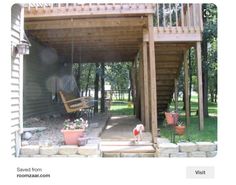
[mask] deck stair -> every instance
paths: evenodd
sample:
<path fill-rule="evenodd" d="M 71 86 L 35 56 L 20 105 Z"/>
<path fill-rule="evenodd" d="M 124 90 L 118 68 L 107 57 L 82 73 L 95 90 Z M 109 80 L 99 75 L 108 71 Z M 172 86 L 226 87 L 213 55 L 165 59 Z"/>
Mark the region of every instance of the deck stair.
<path fill-rule="evenodd" d="M 156 57 L 156 78 L 157 100 L 157 109 L 159 114 L 167 110 L 170 103 L 172 99 L 175 88 L 175 79 L 179 79 L 178 78 L 180 71 L 181 66 L 183 63 L 183 54 L 186 49 L 187 48 L 191 47 L 191 44 L 176 43 L 172 43 L 164 44 L 156 43 L 155 46 L 156 54 L 155 59 Z"/>
<path fill-rule="evenodd" d="M 100 150 L 103 157 L 155 157 L 156 153 L 156 150 L 153 144 L 154 143 L 152 143 L 148 141 L 141 141 L 137 143 L 136 143 L 132 141 L 101 141 L 100 146 Z"/>

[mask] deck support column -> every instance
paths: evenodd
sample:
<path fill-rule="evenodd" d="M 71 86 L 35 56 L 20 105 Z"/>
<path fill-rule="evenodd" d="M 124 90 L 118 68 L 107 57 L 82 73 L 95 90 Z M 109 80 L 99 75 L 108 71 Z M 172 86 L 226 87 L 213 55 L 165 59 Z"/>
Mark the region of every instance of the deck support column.
<path fill-rule="evenodd" d="M 144 111 L 145 125 L 145 129 L 146 131 L 150 131 L 150 123 L 149 108 L 150 104 L 149 103 L 149 91 L 148 74 L 148 59 L 147 46 L 147 42 L 143 42 L 143 50 L 142 48 L 143 53 L 142 58 L 143 56 L 143 80 L 144 78 L 143 82 L 144 96 Z"/>
<path fill-rule="evenodd" d="M 198 108 L 199 124 L 199 129 L 202 130 L 204 129 L 204 124 L 203 107 L 203 96 L 202 79 L 202 70 L 201 53 L 201 44 L 202 43 L 198 42 L 196 44 L 196 53 L 197 67 L 197 71 L 198 87 Z"/>
<path fill-rule="evenodd" d="M 140 105 L 141 117 L 141 121 L 143 125 L 145 122 L 145 115 L 144 100 L 144 80 L 143 67 L 143 63 L 142 52 L 140 52 L 140 59 L 139 72 L 140 76 L 139 74 L 140 88 L 139 86 L 140 90 Z M 142 51 L 142 48 L 139 50 Z"/>
<path fill-rule="evenodd" d="M 154 143 L 157 143 L 157 105 L 156 86 L 156 74 L 155 55 L 155 51 L 153 27 L 153 16 L 154 15 L 150 14 L 148 16 L 148 21 L 149 39 L 149 62 L 150 70 L 149 72 L 150 76 L 150 80 L 151 104 L 151 124 L 152 138 Z"/>
<path fill-rule="evenodd" d="M 190 120 L 190 114 L 189 109 L 190 111 L 189 106 L 190 108 L 189 99 L 189 69 L 187 55 L 188 52 L 186 50 L 184 53 L 184 82 L 185 98 L 185 108 L 186 124 L 187 128 L 189 128 Z"/>

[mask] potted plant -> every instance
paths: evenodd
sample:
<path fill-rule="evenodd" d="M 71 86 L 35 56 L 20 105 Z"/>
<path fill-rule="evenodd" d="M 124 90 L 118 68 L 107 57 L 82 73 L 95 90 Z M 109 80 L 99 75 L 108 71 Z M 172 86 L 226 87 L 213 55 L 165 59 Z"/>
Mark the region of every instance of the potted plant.
<path fill-rule="evenodd" d="M 88 128 L 88 123 L 86 119 L 86 121 L 81 118 L 80 119 L 76 119 L 73 121 L 72 121 L 69 119 L 65 120 L 63 124 L 65 125 L 61 131 L 63 133 L 64 139 L 66 145 L 77 145 L 78 143 L 78 138 L 84 137 L 85 135 L 85 130 L 87 126 Z"/>
<path fill-rule="evenodd" d="M 165 112 L 165 116 L 166 118 L 167 124 L 171 125 L 175 125 L 178 121 L 178 117 L 179 117 L 178 113 L 174 112 Z"/>
<path fill-rule="evenodd" d="M 181 121 L 177 122 L 177 123 L 175 127 L 175 133 L 178 135 L 183 135 L 185 132 L 185 126 L 183 122 Z"/>

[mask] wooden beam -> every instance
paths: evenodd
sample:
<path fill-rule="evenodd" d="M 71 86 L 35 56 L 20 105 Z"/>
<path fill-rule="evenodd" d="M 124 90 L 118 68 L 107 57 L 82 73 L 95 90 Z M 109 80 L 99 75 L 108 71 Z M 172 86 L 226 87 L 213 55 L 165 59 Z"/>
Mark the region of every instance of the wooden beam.
<path fill-rule="evenodd" d="M 184 52 L 184 83 L 185 99 L 185 108 L 186 124 L 187 128 L 189 128 L 190 120 L 190 111 L 189 113 L 190 108 L 188 107 L 190 107 L 189 100 L 189 72 L 187 54 L 189 52 L 185 51 L 187 52 Z"/>
<path fill-rule="evenodd" d="M 79 28 L 96 28 L 117 27 L 142 27 L 144 26 L 146 21 L 144 18 L 138 17 L 134 17 L 128 18 L 130 17 L 127 17 L 123 18 L 100 18 L 80 19 L 74 19 L 73 24 L 72 26 L 70 19 L 55 20 L 35 21 L 26 21 L 25 24 L 25 30 L 41 30 L 60 29 L 68 29 L 73 27 L 74 29 Z"/>
<path fill-rule="evenodd" d="M 145 107 L 144 109 L 145 113 L 144 111 L 145 119 L 145 127 L 146 131 L 150 131 L 149 112 L 149 91 L 148 76 L 149 72 L 148 71 L 148 60 L 147 47 L 147 43 L 145 42 L 143 42 L 143 50 L 142 48 L 143 54 L 143 72 L 144 78 L 143 76 L 144 82 L 144 107 Z"/>
<path fill-rule="evenodd" d="M 133 4 L 131 5 L 131 9 L 130 7 L 127 3 L 125 4 L 116 4 L 114 5 L 110 4 L 104 5 L 106 4 L 99 4 L 99 7 L 96 8 L 89 4 L 76 4 L 76 6 L 70 6 L 70 4 L 67 8 L 64 4 L 59 3 L 57 7 L 53 7 L 53 11 L 51 11 L 52 9 L 49 5 L 44 9 L 38 6 L 36 11 L 36 7 L 31 7 L 29 11 L 27 7 L 25 9 L 25 18 L 28 19 L 49 18 L 57 17 L 63 18 L 81 16 L 81 17 L 96 16 L 117 15 L 128 15 L 126 14 L 136 15 L 153 14 L 155 11 L 152 4 L 148 3 L 149 4 L 140 4 L 138 9 L 137 10 L 137 5 Z M 75 8 L 78 11 L 74 11 Z"/>
<path fill-rule="evenodd" d="M 149 70 L 150 78 L 150 83 L 151 101 L 151 124 L 152 128 L 151 129 L 152 133 L 153 141 L 156 145 L 157 141 L 157 105 L 156 86 L 156 75 L 155 56 L 155 47 L 154 42 L 153 23 L 153 16 L 154 15 L 150 14 L 148 16 L 148 21 L 149 39 L 149 58 L 150 72 Z"/>
<path fill-rule="evenodd" d="M 196 44 L 195 50 L 196 49 L 197 68 L 197 72 L 198 86 L 198 108 L 199 124 L 199 129 L 202 130 L 204 129 L 204 124 L 203 107 L 203 95 L 202 78 L 202 69 L 201 52 L 201 44 L 202 43 L 198 42 Z"/>
<path fill-rule="evenodd" d="M 170 28 L 171 32 L 160 32 L 160 27 L 158 31 L 156 26 L 155 28 L 154 26 L 153 30 L 154 36 L 154 41 L 157 42 L 188 42 L 201 41 L 202 39 L 200 28 L 200 27 L 195 29 L 197 29 L 195 33 L 186 32 L 176 33 L 175 34 L 176 28 L 177 27 L 172 27 Z M 149 33 L 147 29 L 144 29 L 143 34 L 143 40 L 144 42 L 148 42 L 149 40 Z"/>

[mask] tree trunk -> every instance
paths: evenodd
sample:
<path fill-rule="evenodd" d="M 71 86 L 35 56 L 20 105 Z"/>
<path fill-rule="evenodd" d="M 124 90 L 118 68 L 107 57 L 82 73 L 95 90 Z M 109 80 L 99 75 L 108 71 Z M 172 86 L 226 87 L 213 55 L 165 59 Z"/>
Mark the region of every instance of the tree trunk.
<path fill-rule="evenodd" d="M 136 77 L 135 79 L 136 75 L 135 66 L 135 62 L 133 62 L 132 65 L 131 71 L 131 75 L 132 89 L 132 95 L 133 99 L 131 100 L 133 100 L 134 110 L 133 108 L 134 114 L 135 116 L 136 110 L 136 105 L 137 107 L 136 102 L 136 79 L 135 81 Z"/>
<path fill-rule="evenodd" d="M 185 101 L 185 91 L 183 89 L 183 95 L 182 99 L 183 103 L 183 107 L 182 110 L 185 111 L 185 106 L 186 108 Z"/>
<path fill-rule="evenodd" d="M 214 102 L 217 103 L 217 96 L 218 92 L 217 85 L 217 79 L 216 77 L 215 88 L 215 97 Z"/>
<path fill-rule="evenodd" d="M 210 93 L 210 98 L 211 102 L 214 102 L 214 92 L 211 88 Z"/>
<path fill-rule="evenodd" d="M 77 68 L 78 72 L 76 76 L 76 81 L 78 89 L 77 96 L 80 97 L 81 89 L 80 83 L 81 71 L 80 73 L 81 69 L 81 65 L 82 64 L 78 63 L 78 70 Z"/>
<path fill-rule="evenodd" d="M 104 113 L 105 111 L 105 67 L 104 63 L 101 63 L 101 112 Z"/>
<path fill-rule="evenodd" d="M 191 98 L 192 84 L 192 75 L 193 73 L 192 68 L 192 64 L 193 60 L 191 56 L 193 56 L 191 54 L 192 50 L 190 47 L 189 52 L 189 103 L 190 107 L 189 105 L 189 112 L 191 117 Z"/>
<path fill-rule="evenodd" d="M 85 96 L 87 96 L 89 83 L 91 73 L 92 65 L 91 63 L 90 65 L 87 77 L 87 81 L 85 82 L 87 82 L 85 92 Z"/>
<path fill-rule="evenodd" d="M 95 89 L 94 95 L 95 93 L 94 98 L 95 99 L 94 106 L 94 112 L 97 113 L 98 113 L 98 98 L 99 84 L 99 73 L 98 72 L 99 68 L 99 64 L 97 62 L 96 64 L 96 70 L 95 68 L 96 71 L 94 83 L 94 91 Z"/>
<path fill-rule="evenodd" d="M 130 96 L 131 92 L 131 88 L 129 88 L 128 91 L 128 100 L 130 103 L 131 99 L 131 94 Z"/>
<path fill-rule="evenodd" d="M 203 73 L 203 103 L 204 117 L 208 117 L 209 116 L 208 113 L 208 69 L 205 68 L 205 71 Z"/>
<path fill-rule="evenodd" d="M 208 117 L 208 68 L 207 59 L 208 61 L 207 39 L 205 38 L 204 37 L 201 44 L 202 56 L 202 68 L 203 86 L 203 107 L 204 117 Z M 207 21 L 207 17 L 208 16 L 203 16 L 203 23 L 206 23 Z M 206 10 L 205 9 L 206 4 L 203 4 L 202 10 Z M 204 15 L 204 11 L 203 14 Z"/>

